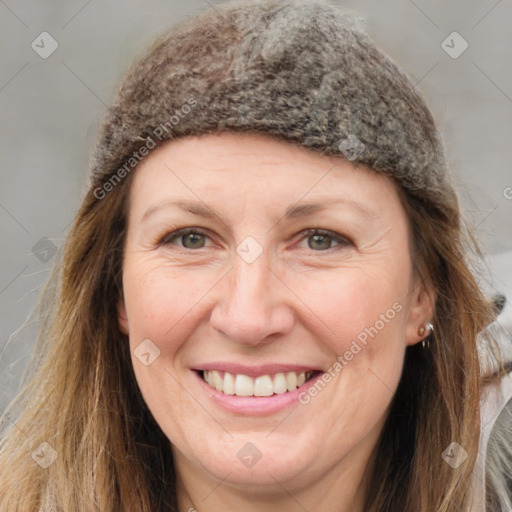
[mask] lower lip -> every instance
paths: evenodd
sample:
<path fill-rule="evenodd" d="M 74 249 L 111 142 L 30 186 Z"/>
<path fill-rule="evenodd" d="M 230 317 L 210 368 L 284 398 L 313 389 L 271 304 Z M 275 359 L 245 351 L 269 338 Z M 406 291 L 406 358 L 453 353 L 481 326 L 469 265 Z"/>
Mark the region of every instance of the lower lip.
<path fill-rule="evenodd" d="M 294 391 L 280 394 L 275 394 L 268 397 L 242 397 L 235 395 L 227 395 L 213 388 L 207 383 L 206 383 L 198 371 L 193 371 L 201 386 L 212 401 L 229 412 L 245 415 L 266 415 L 278 412 L 292 405 L 299 403 L 298 399 L 300 395 L 308 390 L 324 373 L 319 373 Z"/>

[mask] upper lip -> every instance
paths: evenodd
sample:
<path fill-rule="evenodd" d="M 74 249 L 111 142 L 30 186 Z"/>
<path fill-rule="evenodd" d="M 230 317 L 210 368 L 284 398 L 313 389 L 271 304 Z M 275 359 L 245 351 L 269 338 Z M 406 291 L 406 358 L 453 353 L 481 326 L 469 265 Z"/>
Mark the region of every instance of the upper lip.
<path fill-rule="evenodd" d="M 198 371 L 205 370 L 215 370 L 227 372 L 234 374 L 241 374 L 253 377 L 257 377 L 262 375 L 269 374 L 292 372 L 323 371 L 320 368 L 309 365 L 277 364 L 252 365 L 250 366 L 226 362 L 212 362 L 199 365 L 193 368 Z"/>

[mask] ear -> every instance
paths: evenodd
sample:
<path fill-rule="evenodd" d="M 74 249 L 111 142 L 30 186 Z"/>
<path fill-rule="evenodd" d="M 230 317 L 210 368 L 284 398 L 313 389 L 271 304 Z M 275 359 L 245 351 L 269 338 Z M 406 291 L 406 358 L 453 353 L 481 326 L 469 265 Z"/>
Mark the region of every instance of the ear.
<path fill-rule="evenodd" d="M 123 334 L 128 335 L 129 331 L 128 319 L 125 304 L 124 298 L 121 294 L 117 304 L 118 318 L 119 329 Z"/>
<path fill-rule="evenodd" d="M 428 336 L 428 332 L 420 334 L 419 329 L 423 327 L 425 328 L 427 323 L 431 322 L 433 315 L 436 296 L 435 292 L 432 287 L 420 281 L 416 285 L 411 294 L 411 300 L 408 315 L 406 334 L 406 345 L 413 345 L 423 340 Z"/>

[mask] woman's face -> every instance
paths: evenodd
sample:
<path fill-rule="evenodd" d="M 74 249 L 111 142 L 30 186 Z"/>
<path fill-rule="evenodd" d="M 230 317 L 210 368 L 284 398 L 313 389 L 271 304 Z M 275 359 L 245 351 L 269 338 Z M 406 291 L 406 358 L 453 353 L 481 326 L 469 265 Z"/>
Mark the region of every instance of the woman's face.
<path fill-rule="evenodd" d="M 177 139 L 154 150 L 139 166 L 131 186 L 127 235 L 123 264 L 123 299 L 119 305 L 120 328 L 128 335 L 136 378 L 147 405 L 172 444 L 175 461 L 181 474 L 193 474 L 204 482 L 223 480 L 224 485 L 268 490 L 279 481 L 290 493 L 322 477 L 360 474 L 376 442 L 401 375 L 405 347 L 421 340 L 417 329 L 430 319 L 431 308 L 426 292 L 414 284 L 411 274 L 407 219 L 394 186 L 387 179 L 367 169 L 259 135 L 226 133 Z M 176 232 L 187 227 L 192 233 Z"/>

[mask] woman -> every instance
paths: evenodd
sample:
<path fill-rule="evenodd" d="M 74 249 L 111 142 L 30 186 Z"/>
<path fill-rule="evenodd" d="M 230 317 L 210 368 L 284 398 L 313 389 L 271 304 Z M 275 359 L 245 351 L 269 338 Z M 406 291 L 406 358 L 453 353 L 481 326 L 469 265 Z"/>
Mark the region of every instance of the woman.
<path fill-rule="evenodd" d="M 93 157 L 90 185 L 67 241 L 62 260 L 46 290 L 47 310 L 31 379 L 20 396 L 16 424 L 5 432 L 1 447 L 0 510 L 161 511 L 273 510 L 358 511 L 484 511 L 483 477 L 474 482 L 479 445 L 480 396 L 484 379 L 477 345 L 499 367 L 491 381 L 507 382 L 488 328 L 496 316 L 470 271 L 469 248 L 440 138 L 431 113 L 407 76 L 375 47 L 354 17 L 324 2 L 245 2 L 223 5 L 221 12 L 207 11 L 163 36 L 128 72 L 104 118 Z M 502 475 L 493 462 L 493 507 L 507 504 Z"/>

